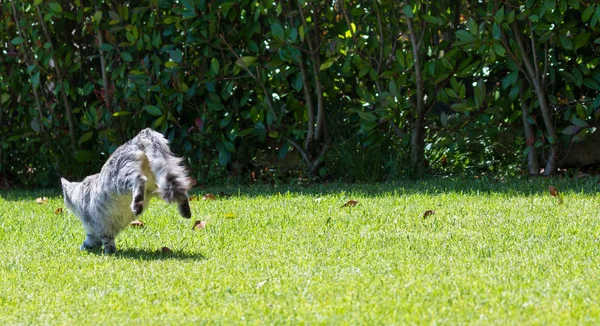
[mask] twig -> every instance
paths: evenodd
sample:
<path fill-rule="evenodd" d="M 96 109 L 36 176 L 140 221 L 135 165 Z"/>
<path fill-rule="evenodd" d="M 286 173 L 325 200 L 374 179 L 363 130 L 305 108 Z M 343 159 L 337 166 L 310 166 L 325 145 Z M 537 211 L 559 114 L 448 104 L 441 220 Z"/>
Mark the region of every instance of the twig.
<path fill-rule="evenodd" d="M 54 53 L 51 58 L 54 62 L 54 68 L 57 79 L 61 86 L 61 95 L 67 116 L 70 137 L 71 139 L 71 148 L 74 153 L 77 149 L 77 145 L 75 134 L 75 128 L 73 120 L 72 113 L 69 101 L 67 95 L 65 91 L 63 79 L 59 68 L 58 67 L 58 61 L 54 57 Z M 48 43 L 51 45 L 51 49 L 53 49 L 53 43 L 42 16 L 40 7 L 37 4 L 36 9 L 38 14 L 38 18 L 40 25 Z"/>
<path fill-rule="evenodd" d="M 345 18 L 347 24 L 351 34 L 351 36 L 355 44 L 358 44 L 358 41 L 354 31 L 352 27 L 352 22 L 345 7 L 345 0 L 337 0 L 337 3 L 339 3 L 343 14 Z"/>
<path fill-rule="evenodd" d="M 267 103 L 275 118 L 277 121 L 277 114 L 275 113 L 271 98 L 271 96 L 267 90 L 264 84 L 257 75 L 256 75 L 247 67 L 245 63 L 237 53 L 233 49 L 229 43 L 224 38 L 223 34 L 219 34 L 219 39 L 227 46 L 231 53 L 235 56 L 237 61 L 240 62 L 240 66 L 259 84 L 263 91 L 267 99 Z"/>

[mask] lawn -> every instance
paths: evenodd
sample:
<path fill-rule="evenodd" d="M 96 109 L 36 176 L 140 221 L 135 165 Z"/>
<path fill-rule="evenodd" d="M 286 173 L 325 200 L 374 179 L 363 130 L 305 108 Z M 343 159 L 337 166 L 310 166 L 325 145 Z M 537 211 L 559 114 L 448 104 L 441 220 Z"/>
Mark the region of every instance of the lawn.
<path fill-rule="evenodd" d="M 118 252 L 114 255 L 78 251 L 85 236 L 78 220 L 68 212 L 54 212 L 63 205 L 59 191 L 0 191 L 0 324 L 100 324 L 105 325 L 200 324 L 446 324 L 597 324 L 600 320 L 600 260 L 598 256 L 600 241 L 598 182 L 597 178 L 506 181 L 472 180 L 432 180 L 379 185 L 326 185 L 310 187 L 228 187 L 197 190 L 196 195 L 224 192 L 232 196 L 192 201 L 193 218 L 189 221 L 178 216 L 176 208 L 155 200 L 141 218 L 146 226 L 126 229 L 117 239 Z M 550 183 L 559 190 L 563 203 L 548 193 Z M 205 228 L 192 230 L 195 220 L 206 221 Z M 341 207 L 351 199 L 358 202 L 356 206 Z M 46 196 L 49 200 L 38 205 L 36 198 Z M 436 212 L 423 218 L 428 209 Z M 173 252 L 161 252 L 166 245 Z"/>

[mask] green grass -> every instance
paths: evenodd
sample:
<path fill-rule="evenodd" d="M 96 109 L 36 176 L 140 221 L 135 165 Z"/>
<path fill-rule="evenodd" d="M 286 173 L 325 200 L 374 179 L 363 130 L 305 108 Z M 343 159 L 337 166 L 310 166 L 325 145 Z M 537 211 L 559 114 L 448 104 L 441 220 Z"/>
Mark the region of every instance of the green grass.
<path fill-rule="evenodd" d="M 193 324 L 204 323 L 227 324 L 463 324 L 598 324 L 600 313 L 599 207 L 597 179 L 571 180 L 544 180 L 503 182 L 435 180 L 394 184 L 357 186 L 329 185 L 306 188 L 269 187 L 210 189 L 201 192 L 230 192 L 232 197 L 192 202 L 193 218 L 188 221 L 177 216 L 176 208 L 155 200 L 141 218 L 147 224 L 141 229 L 127 228 L 117 239 L 118 253 L 112 256 L 78 251 L 84 235 L 79 221 L 71 214 L 55 215 L 53 210 L 64 205 L 57 191 L 0 192 L 0 325 L 11 324 Z M 548 194 L 548 184 L 556 185 L 565 200 L 562 204 Z M 194 220 L 207 220 L 206 229 L 192 231 Z M 35 204 L 36 196 L 50 197 L 47 204 Z M 340 207 L 350 199 L 360 202 L 356 207 Z M 164 245 L 174 250 L 171 254 L 157 252 Z M 425 210 L 435 210 L 435 214 L 423 219 Z M 233 212 L 236 218 L 224 217 Z"/>

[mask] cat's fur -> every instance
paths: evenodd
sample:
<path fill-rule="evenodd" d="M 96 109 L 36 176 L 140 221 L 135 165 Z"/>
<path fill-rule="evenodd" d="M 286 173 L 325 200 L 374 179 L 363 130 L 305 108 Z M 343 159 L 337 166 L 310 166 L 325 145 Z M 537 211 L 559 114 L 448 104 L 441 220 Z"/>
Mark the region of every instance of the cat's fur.
<path fill-rule="evenodd" d="M 178 203 L 179 213 L 186 218 L 190 218 L 191 214 L 187 192 L 191 186 L 185 169 L 181 164 L 182 159 L 173 156 L 163 135 L 150 129 L 144 129 L 138 135 L 118 148 L 109 158 L 102 168 L 100 173 L 86 177 L 82 182 L 70 182 L 61 177 L 65 206 L 81 220 L 87 236 L 80 249 L 89 250 L 103 246 L 105 254 L 116 252 L 114 237 L 140 215 L 148 204 L 151 197 L 157 194 L 168 202 Z"/>

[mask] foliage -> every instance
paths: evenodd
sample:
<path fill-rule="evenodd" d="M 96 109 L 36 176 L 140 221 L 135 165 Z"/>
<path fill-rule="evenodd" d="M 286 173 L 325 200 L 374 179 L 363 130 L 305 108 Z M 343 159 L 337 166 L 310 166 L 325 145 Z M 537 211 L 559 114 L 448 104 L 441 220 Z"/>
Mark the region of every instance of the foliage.
<path fill-rule="evenodd" d="M 311 0 L 283 1 L 170 0 L 125 2 L 97 0 L 91 2 L 38 0 L 2 2 L 0 40 L 3 46 L 0 68 L 0 168 L 3 180 L 18 184 L 55 184 L 58 174 L 77 178 L 95 171 L 115 148 L 146 126 L 162 131 L 173 143 L 174 151 L 186 157 L 195 177 L 209 183 L 227 179 L 250 180 L 250 172 L 277 171 L 280 180 L 328 175 L 334 170 L 346 175 L 332 165 L 349 141 L 376 153 L 381 143 L 396 151 L 384 165 L 408 164 L 406 171 L 453 172 L 468 169 L 497 170 L 517 166 L 516 174 L 525 164 L 520 153 L 550 162 L 545 172 L 553 172 L 572 144 L 594 131 L 600 104 L 597 46 L 600 6 L 583 1 L 527 1 L 524 6 L 502 1 L 442 1 L 438 2 L 342 0 L 327 2 Z"/>
<path fill-rule="evenodd" d="M 563 200 L 562 205 L 549 193 L 548 180 L 490 182 L 483 180 L 454 181 L 441 179 L 373 186 L 329 185 L 310 188 L 207 188 L 216 195 L 224 191 L 232 196 L 191 202 L 193 218 L 188 221 L 177 216 L 176 208 L 155 200 L 142 217 L 144 228 L 128 228 L 116 239 L 120 251 L 114 256 L 82 252 L 78 248 L 85 235 L 78 220 L 67 211 L 54 213 L 63 204 L 56 192 L 0 192 L 0 211 L 4 215 L 0 227 L 0 287 L 2 291 L 0 324 L 83 324 L 92 320 L 104 324 L 276 324 L 280 323 L 341 324 L 473 324 L 484 320 L 499 323 L 585 324 L 600 319 L 600 305 L 593 298 L 600 292 L 598 256 L 597 179 L 553 181 Z M 192 230 L 195 220 L 206 221 L 204 228 Z M 35 197 L 48 196 L 48 202 L 36 203 Z M 172 253 L 158 252 L 165 245 Z M 351 199 L 358 203 L 344 207 Z"/>

